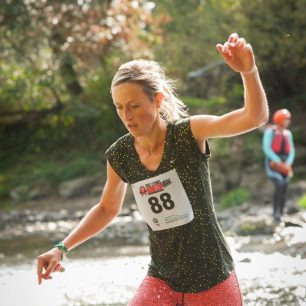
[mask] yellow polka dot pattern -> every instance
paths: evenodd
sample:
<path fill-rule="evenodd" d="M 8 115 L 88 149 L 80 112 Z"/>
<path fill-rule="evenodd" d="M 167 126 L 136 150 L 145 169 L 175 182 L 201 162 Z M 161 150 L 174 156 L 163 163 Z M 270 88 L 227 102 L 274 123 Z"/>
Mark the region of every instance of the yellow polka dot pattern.
<path fill-rule="evenodd" d="M 209 289 L 226 279 L 233 269 L 233 262 L 227 245 L 215 215 L 210 179 L 208 160 L 211 154 L 207 143 L 206 154 L 202 154 L 199 150 L 190 128 L 190 119 L 186 118 L 168 124 L 164 153 L 159 166 L 156 171 L 150 171 L 142 164 L 135 149 L 133 138 L 129 133 L 122 137 L 107 150 L 106 157 L 118 175 L 126 182 L 131 184 L 163 173 L 175 168 L 178 174 L 192 206 L 195 217 L 191 222 L 185 225 L 161 231 L 153 231 L 148 225 L 150 245 L 151 261 L 149 266 L 148 275 L 160 278 L 165 281 L 176 291 L 194 293 Z"/>

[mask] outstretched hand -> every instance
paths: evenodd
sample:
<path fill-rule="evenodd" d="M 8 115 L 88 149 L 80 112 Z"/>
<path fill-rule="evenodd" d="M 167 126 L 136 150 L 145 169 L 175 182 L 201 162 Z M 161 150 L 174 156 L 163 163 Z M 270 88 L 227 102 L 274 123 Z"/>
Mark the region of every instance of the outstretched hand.
<path fill-rule="evenodd" d="M 245 38 L 239 37 L 237 33 L 232 33 L 224 44 L 217 44 L 216 47 L 219 52 L 222 56 L 228 65 L 235 71 L 241 73 L 247 74 L 251 73 L 256 70 L 255 60 L 252 48 L 250 44 L 245 42 Z"/>
<path fill-rule="evenodd" d="M 47 280 L 52 279 L 51 273 L 58 272 L 64 272 L 65 270 L 61 263 L 62 252 L 59 249 L 55 248 L 37 257 L 37 268 L 38 284 L 41 284 L 42 280 L 43 279 Z"/>

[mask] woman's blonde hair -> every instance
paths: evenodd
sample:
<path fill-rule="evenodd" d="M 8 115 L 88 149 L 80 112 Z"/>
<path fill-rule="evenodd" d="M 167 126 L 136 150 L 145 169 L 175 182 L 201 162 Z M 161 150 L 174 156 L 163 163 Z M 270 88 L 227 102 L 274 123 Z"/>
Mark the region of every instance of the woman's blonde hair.
<path fill-rule="evenodd" d="M 172 80 L 167 79 L 163 70 L 159 64 L 154 61 L 142 60 L 138 60 L 130 61 L 120 66 L 112 81 L 111 88 L 111 93 L 114 87 L 125 82 L 134 82 L 143 86 L 144 91 L 153 102 L 155 96 L 158 92 L 162 92 L 164 96 L 159 112 L 161 117 L 168 122 L 184 117 L 188 117 L 187 108 L 183 102 L 177 98 L 174 86 Z"/>

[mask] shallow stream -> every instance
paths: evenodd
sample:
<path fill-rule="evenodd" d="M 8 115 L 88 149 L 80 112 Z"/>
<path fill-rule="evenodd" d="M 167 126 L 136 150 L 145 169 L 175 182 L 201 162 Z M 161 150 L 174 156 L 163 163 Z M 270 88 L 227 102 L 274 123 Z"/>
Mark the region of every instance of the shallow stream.
<path fill-rule="evenodd" d="M 65 259 L 64 264 L 66 269 L 65 273 L 56 273 L 53 280 L 45 281 L 39 287 L 36 277 L 36 265 L 35 256 L 29 253 L 25 255 L 21 253 L 3 257 L 0 266 L 0 292 L 1 306 L 71 306 L 126 305 L 145 275 L 149 259 L 147 247 L 136 246 L 96 248 L 92 246 L 87 245 L 80 247 L 80 251 L 75 250 L 71 256 Z M 259 252 L 243 253 L 238 253 L 233 249 L 237 272 L 243 293 L 245 305 L 252 306 L 268 305 L 275 306 L 306 305 L 306 260 L 296 257 L 286 256 L 279 253 L 265 254 Z M 229 240 L 233 248 L 233 239 Z"/>

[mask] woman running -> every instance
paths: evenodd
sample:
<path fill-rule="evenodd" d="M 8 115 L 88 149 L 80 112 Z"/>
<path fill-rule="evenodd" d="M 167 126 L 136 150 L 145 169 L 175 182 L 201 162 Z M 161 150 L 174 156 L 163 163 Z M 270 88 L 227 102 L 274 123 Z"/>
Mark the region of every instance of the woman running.
<path fill-rule="evenodd" d="M 107 181 L 100 201 L 86 215 L 77 227 L 61 242 L 48 252 L 38 256 L 37 274 L 39 283 L 44 279 L 50 279 L 52 272 L 60 271 L 62 255 L 104 229 L 120 211 L 128 184 L 131 185 L 139 209 L 148 226 L 151 260 L 147 275 L 129 304 L 130 306 L 157 305 L 165 306 L 184 305 L 196 306 L 205 305 L 224 305 L 231 306 L 242 305 L 241 294 L 235 273 L 232 256 L 215 216 L 208 165 L 210 154 L 208 139 L 218 137 L 230 137 L 250 131 L 268 122 L 268 107 L 266 97 L 259 76 L 251 46 L 235 33 L 230 35 L 227 42 L 215 46 L 226 62 L 234 71 L 241 74 L 245 92 L 244 107 L 221 116 L 204 115 L 188 116 L 184 105 L 176 96 L 173 88 L 159 65 L 154 61 L 136 60 L 121 65 L 112 82 L 111 93 L 119 117 L 129 132 L 115 142 L 106 152 L 107 161 Z"/>

